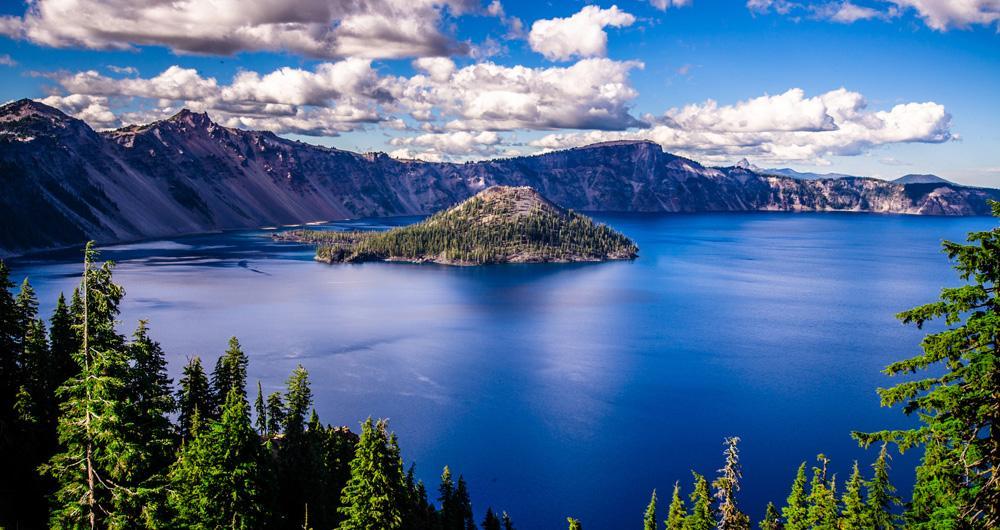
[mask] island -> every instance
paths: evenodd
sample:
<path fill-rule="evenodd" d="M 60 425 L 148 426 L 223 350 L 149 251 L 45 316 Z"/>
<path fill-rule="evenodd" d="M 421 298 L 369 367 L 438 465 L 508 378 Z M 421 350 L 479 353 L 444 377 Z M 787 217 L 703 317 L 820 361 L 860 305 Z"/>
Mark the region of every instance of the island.
<path fill-rule="evenodd" d="M 415 224 L 382 232 L 370 231 L 296 230 L 273 234 L 276 240 L 291 241 L 316 245 L 316 259 L 328 263 L 353 263 L 375 261 L 387 261 L 457 265 L 476 265 L 505 263 L 586 262 L 634 259 L 638 254 L 638 247 L 632 240 L 611 228 L 576 212 L 559 207 L 530 187 L 493 186 L 458 204 Z"/>

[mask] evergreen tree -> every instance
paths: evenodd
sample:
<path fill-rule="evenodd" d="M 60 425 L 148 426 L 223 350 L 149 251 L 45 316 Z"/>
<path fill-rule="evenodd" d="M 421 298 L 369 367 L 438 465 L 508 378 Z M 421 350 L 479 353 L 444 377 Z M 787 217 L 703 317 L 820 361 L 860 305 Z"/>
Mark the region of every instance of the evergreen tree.
<path fill-rule="evenodd" d="M 301 526 L 305 503 L 315 507 L 321 502 L 317 495 L 322 493 L 321 464 L 318 443 L 311 444 L 306 429 L 306 416 L 312 404 L 312 396 L 307 371 L 300 365 L 293 370 L 286 383 L 286 407 L 284 421 L 285 426 L 284 437 L 278 447 L 278 475 L 279 509 L 281 513 L 295 527 Z M 321 429 L 317 417 L 315 429 Z M 335 496 L 337 492 L 331 492 L 330 497 Z"/>
<path fill-rule="evenodd" d="M 128 395 L 131 402 L 129 424 L 135 427 L 136 451 L 126 456 L 127 473 L 122 480 L 133 494 L 120 496 L 116 499 L 117 508 L 134 521 L 144 520 L 152 524 L 164 517 L 166 475 L 173 455 L 173 428 L 168 416 L 175 408 L 165 356 L 159 344 L 150 338 L 146 321 L 140 321 L 129 348 L 132 365 L 128 381 Z"/>
<path fill-rule="evenodd" d="M 697 473 L 693 473 L 695 482 L 693 491 L 690 496 L 690 500 L 692 504 L 692 511 L 684 520 L 685 530 L 713 530 L 716 525 L 714 508 L 708 482 L 705 477 Z"/>
<path fill-rule="evenodd" d="M 268 438 L 270 434 L 267 428 L 267 411 L 262 392 L 262 388 L 260 380 L 257 381 L 257 395 L 254 403 L 254 407 L 256 416 L 256 425 L 259 435 L 265 438 Z"/>
<path fill-rule="evenodd" d="M 443 530 L 462 530 L 463 526 L 462 516 L 462 512 L 456 499 L 455 486 L 449 466 L 445 466 L 440 477 L 439 496 L 438 500 L 440 504 L 441 508 L 440 512 L 441 526 Z"/>
<path fill-rule="evenodd" d="M 338 528 L 342 530 L 369 530 L 373 529 L 392 530 L 401 528 L 402 522 L 401 507 L 405 497 L 403 473 L 398 451 L 390 443 L 390 437 L 386 420 L 374 421 L 369 417 L 362 425 L 362 430 L 355 457 L 351 463 L 351 478 L 342 493 L 340 510 L 344 517 Z"/>
<path fill-rule="evenodd" d="M 501 522 L 499 518 L 493 512 L 491 507 L 488 507 L 482 523 L 482 530 L 501 530 Z"/>
<path fill-rule="evenodd" d="M 286 436 L 293 436 L 301 435 L 305 429 L 306 416 L 312 405 L 312 394 L 307 371 L 299 364 L 293 371 L 286 383 L 286 389 L 283 424 Z"/>
<path fill-rule="evenodd" d="M 20 314 L 17 304 L 12 292 L 14 286 L 9 277 L 9 271 L 5 263 L 0 259 L 0 415 L 0 434 L 12 432 L 13 419 L 11 415 L 18 387 L 18 337 L 22 334 L 19 328 Z"/>
<path fill-rule="evenodd" d="M 808 514 L 807 495 L 805 490 L 806 482 L 806 465 L 804 461 L 799 467 L 791 489 L 791 492 L 786 502 L 786 506 L 782 510 L 782 514 L 785 520 L 785 530 L 808 530 L 807 520 Z"/>
<path fill-rule="evenodd" d="M 177 396 L 178 420 L 178 429 L 181 437 L 186 438 L 191 437 L 194 433 L 194 418 L 198 417 L 203 422 L 211 420 L 211 412 L 213 400 L 208 380 L 199 357 L 195 356 L 189 359 L 183 370 L 182 376 L 179 382 L 180 387 Z"/>
<path fill-rule="evenodd" d="M 515 530 L 513 525 L 510 517 L 507 512 L 503 512 L 502 516 L 503 530 Z"/>
<path fill-rule="evenodd" d="M 902 405 L 905 414 L 917 413 L 922 423 L 914 428 L 854 434 L 864 447 L 879 441 L 895 443 L 902 452 L 914 446 L 936 444 L 934 451 L 925 451 L 919 479 L 930 483 L 914 485 L 920 500 L 912 508 L 908 520 L 923 524 L 928 516 L 946 517 L 946 507 L 955 505 L 961 525 L 985 528 L 1000 527 L 1000 438 L 996 431 L 1000 413 L 997 401 L 1000 364 L 997 360 L 1000 331 L 998 288 L 1000 280 L 1000 226 L 990 230 L 969 233 L 966 244 L 946 241 L 943 246 L 965 286 L 943 289 L 937 301 L 902 312 L 897 316 L 904 324 L 913 324 L 921 329 L 929 322 L 942 319 L 945 329 L 924 337 L 921 354 L 889 365 L 884 372 L 890 376 L 925 371 L 931 374 L 922 380 L 910 380 L 879 391 L 883 406 Z M 991 202 L 993 215 L 1000 217 L 1000 202 Z M 957 476 L 962 487 L 955 489 L 948 483 Z"/>
<path fill-rule="evenodd" d="M 863 530 L 866 528 L 865 515 L 865 506 L 862 498 L 861 489 L 863 482 L 857 461 L 855 461 L 853 467 L 851 476 L 846 484 L 845 491 L 842 497 L 843 510 L 842 510 L 840 523 L 843 530 Z"/>
<path fill-rule="evenodd" d="M 781 518 L 779 512 L 773 503 L 769 502 L 766 509 L 765 518 L 759 523 L 760 530 L 781 530 L 784 528 L 781 522 Z"/>
<path fill-rule="evenodd" d="M 740 511 L 736 501 L 736 495 L 740 489 L 740 481 L 742 473 L 737 445 L 740 441 L 738 437 L 730 437 L 725 440 L 725 466 L 719 471 L 721 475 L 714 481 L 713 485 L 716 489 L 715 496 L 719 501 L 718 508 L 719 515 L 718 530 L 749 530 L 750 524 L 749 516 Z"/>
<path fill-rule="evenodd" d="M 681 491 L 679 482 L 675 482 L 671 503 L 669 507 L 668 516 L 665 525 L 667 530 L 683 530 L 687 515 L 687 511 L 683 500 L 681 496 Z"/>
<path fill-rule="evenodd" d="M 949 451 L 942 441 L 932 437 L 925 445 L 925 452 L 920 465 L 916 469 L 916 478 L 912 495 L 912 500 L 904 514 L 905 528 L 915 530 L 932 530 L 960 528 L 960 506 L 954 502 L 962 493 L 963 477 L 956 467 L 942 465 L 942 460 L 948 458 Z"/>
<path fill-rule="evenodd" d="M 471 501 L 466 482 L 460 474 L 455 490 L 454 504 L 459 514 L 457 518 L 459 526 L 456 527 L 462 530 L 476 530 L 476 528 Z"/>
<path fill-rule="evenodd" d="M 644 515 L 644 530 L 657 530 L 658 523 L 657 520 L 657 502 L 655 488 L 652 493 L 651 498 Z"/>
<path fill-rule="evenodd" d="M 273 436 L 281 432 L 284 427 L 285 409 L 283 400 L 280 392 L 273 392 L 268 396 L 266 405 L 267 425 L 267 432 Z"/>
<path fill-rule="evenodd" d="M 837 505 L 835 489 L 835 482 L 827 480 L 827 468 L 829 461 L 822 453 L 817 458 L 822 466 L 813 468 L 813 475 L 807 500 L 808 504 L 806 520 L 808 528 L 815 530 L 837 530 Z"/>
<path fill-rule="evenodd" d="M 579 520 L 575 519 L 571 517 L 567 517 L 567 521 L 569 525 L 569 530 L 582 530 L 582 525 Z"/>
<path fill-rule="evenodd" d="M 867 521 L 868 527 L 874 530 L 890 530 L 895 528 L 896 517 L 893 513 L 893 507 L 899 503 L 898 498 L 894 495 L 895 489 L 890 483 L 888 473 L 889 469 L 887 447 L 883 444 L 879 456 L 873 466 L 875 476 L 866 484 L 867 501 Z"/>
<path fill-rule="evenodd" d="M 129 423 L 128 377 L 130 368 L 123 338 L 115 332 L 115 320 L 124 291 L 112 281 L 113 264 L 109 262 L 95 268 L 93 264 L 96 257 L 92 244 L 88 244 L 85 251 L 80 330 L 82 346 L 78 359 L 81 372 L 59 389 L 62 404 L 58 430 L 63 451 L 53 456 L 42 469 L 58 483 L 57 490 L 53 497 L 52 526 L 61 527 L 120 528 L 127 524 L 127 514 L 117 511 L 118 499 L 132 493 L 119 484 L 127 477 L 129 457 L 139 451 L 135 426 Z"/>
<path fill-rule="evenodd" d="M 50 320 L 51 380 L 50 384 L 53 388 L 57 388 L 79 372 L 79 365 L 74 359 L 81 346 L 78 332 L 74 328 L 74 318 L 70 307 L 66 305 L 65 297 L 61 292 Z"/>
<path fill-rule="evenodd" d="M 235 389 L 246 400 L 246 388 L 248 359 L 242 349 L 237 337 L 230 337 L 226 352 L 218 358 L 212 376 L 212 385 L 214 401 L 216 408 L 221 407 L 231 389 Z"/>
<path fill-rule="evenodd" d="M 263 453 L 258 436 L 251 423 L 248 404 L 234 386 L 223 404 L 221 419 L 196 429 L 194 436 L 186 442 L 170 472 L 169 504 L 176 515 L 174 523 L 176 527 L 209 529 L 218 528 L 249 530 L 260 528 L 267 519 L 263 495 L 265 478 L 262 468 Z"/>

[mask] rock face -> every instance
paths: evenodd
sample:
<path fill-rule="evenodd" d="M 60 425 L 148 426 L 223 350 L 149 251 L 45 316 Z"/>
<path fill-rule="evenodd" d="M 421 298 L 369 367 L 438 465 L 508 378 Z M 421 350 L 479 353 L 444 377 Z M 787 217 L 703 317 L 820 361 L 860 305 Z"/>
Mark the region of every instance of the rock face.
<path fill-rule="evenodd" d="M 556 203 L 575 210 L 668 212 L 773 210 L 812 211 L 838 210 L 920 214 L 965 215 L 988 213 L 987 198 L 1000 198 L 999 191 L 963 187 L 951 184 L 899 184 L 864 178 L 804 181 L 764 175 L 746 167 L 707 168 L 693 161 L 664 152 L 651 142 L 615 142 L 533 156 L 463 164 L 399 161 L 382 154 L 360 154 L 287 140 L 270 133 L 223 128 L 204 115 L 183 111 L 167 120 L 101 133 L 53 108 L 27 99 L 0 106 L 0 256 L 97 240 L 109 242 L 209 231 L 356 217 L 426 214 L 446 208 L 492 185 L 531 186 Z"/>
<path fill-rule="evenodd" d="M 275 239 L 317 244 L 317 260 L 332 263 L 376 261 L 398 261 L 455 265 L 476 265 L 500 263 L 585 262 L 631 259 L 637 257 L 638 247 L 625 236 L 580 214 L 560 208 L 529 187 L 493 186 L 453 207 L 438 213 L 419 223 L 382 232 L 343 232 L 324 230 L 300 230 L 276 234 Z"/>

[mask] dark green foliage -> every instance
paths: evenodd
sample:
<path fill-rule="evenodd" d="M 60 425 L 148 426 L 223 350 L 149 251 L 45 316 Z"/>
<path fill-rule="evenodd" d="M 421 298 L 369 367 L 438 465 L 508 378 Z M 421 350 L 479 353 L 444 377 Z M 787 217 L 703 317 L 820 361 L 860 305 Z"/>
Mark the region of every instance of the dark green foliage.
<path fill-rule="evenodd" d="M 656 530 L 658 525 L 657 518 L 657 501 L 656 492 L 654 488 L 649 503 L 644 514 L 643 525 L 644 530 Z"/>
<path fill-rule="evenodd" d="M 257 386 L 257 393 L 254 405 L 254 409 L 256 417 L 255 425 L 259 434 L 264 438 L 268 438 L 269 436 L 267 418 L 267 411 L 265 402 L 263 396 L 261 383 L 258 379 Z"/>
<path fill-rule="evenodd" d="M 580 214 L 560 209 L 526 188 L 503 188 L 497 187 L 482 193 L 450 209 L 440 212 L 420 223 L 383 232 L 293 231 L 279 237 L 318 244 L 317 259 L 330 262 L 349 262 L 393 259 L 481 264 L 515 261 L 565 261 L 633 258 L 637 252 L 635 244 L 625 236 Z"/>
<path fill-rule="evenodd" d="M 1000 438 L 996 431 L 1000 410 L 997 405 L 1000 382 L 1000 363 L 997 358 L 1000 333 L 997 290 L 1000 283 L 1000 227 L 987 231 L 969 233 L 966 244 L 946 241 L 943 246 L 965 286 L 942 289 L 939 300 L 898 314 L 901 322 L 922 328 L 927 322 L 942 321 L 946 329 L 924 337 L 921 354 L 887 366 L 885 373 L 892 376 L 927 371 L 930 375 L 920 379 L 907 381 L 879 391 L 883 406 L 902 405 L 905 414 L 917 414 L 921 422 L 916 428 L 854 434 L 865 447 L 877 441 L 896 443 L 902 452 L 914 446 L 925 446 L 925 452 L 915 489 L 914 501 L 905 517 L 910 525 L 934 528 L 956 518 L 959 526 L 990 528 L 1000 527 Z M 991 202 L 994 216 L 1000 216 L 1000 203 Z"/>
<path fill-rule="evenodd" d="M 235 390 L 246 400 L 246 388 L 248 359 L 236 337 L 231 337 L 226 352 L 218 358 L 212 376 L 212 386 L 214 402 L 216 411 L 222 405 L 231 390 Z"/>
<path fill-rule="evenodd" d="M 191 437 L 196 426 L 195 421 L 196 417 L 203 422 L 211 420 L 211 412 L 213 400 L 208 380 L 199 357 L 191 357 L 184 368 L 182 376 L 179 382 L 180 388 L 177 395 L 178 421 L 178 430 L 181 437 Z"/>
<path fill-rule="evenodd" d="M 837 530 L 838 511 L 835 488 L 835 481 L 827 478 L 827 468 L 829 461 L 823 454 L 816 457 L 822 466 L 813 468 L 813 476 L 810 486 L 810 491 L 807 497 L 808 506 L 807 511 L 807 527 L 816 530 Z"/>
<path fill-rule="evenodd" d="M 78 331 L 74 329 L 74 317 L 71 307 L 66 305 L 64 295 L 60 294 L 57 304 L 50 321 L 50 344 L 52 364 L 51 369 L 51 379 L 56 388 L 78 373 L 80 367 L 73 358 L 81 348 L 81 344 Z M 78 291 L 74 293 L 74 297 L 78 299 L 79 295 Z"/>
<path fill-rule="evenodd" d="M 288 404 L 283 421 L 285 427 L 284 436 L 277 447 L 278 497 L 279 512 L 288 518 L 288 524 L 295 527 L 302 527 L 307 505 L 311 507 L 315 524 L 327 524 L 328 518 L 320 506 L 323 501 L 322 453 L 323 429 L 314 414 L 311 430 L 307 432 L 306 414 L 313 403 L 307 371 L 299 364 L 286 381 L 286 400 Z M 336 497 L 338 492 L 330 492 L 330 497 Z M 330 512 L 329 519 L 335 519 L 335 514 Z"/>
<path fill-rule="evenodd" d="M 764 519 L 759 523 L 760 530 L 780 530 L 784 528 L 781 522 L 781 517 L 779 512 L 773 503 L 769 502 L 767 506 Z"/>
<path fill-rule="evenodd" d="M 888 473 L 889 469 L 887 449 L 883 444 L 878 458 L 873 465 L 874 477 L 866 484 L 867 492 L 866 523 L 869 528 L 876 530 L 890 530 L 895 527 L 896 518 L 892 510 L 899 502 L 894 494 L 895 489 L 890 483 Z"/>
<path fill-rule="evenodd" d="M 679 482 L 675 482 L 670 507 L 669 505 L 668 517 L 665 523 L 666 530 L 683 530 L 687 512 L 682 496 Z"/>
<path fill-rule="evenodd" d="M 266 404 L 267 424 L 267 432 L 272 436 L 282 431 L 284 426 L 285 409 L 283 400 L 279 392 L 273 392 L 268 396 Z"/>
<path fill-rule="evenodd" d="M 267 519 L 263 494 L 265 478 L 262 463 L 264 456 L 259 438 L 251 424 L 248 405 L 236 388 L 232 388 L 223 405 L 221 418 L 199 429 L 195 435 L 185 443 L 170 473 L 170 485 L 169 504 L 175 514 L 174 525 L 183 528 L 224 528 L 249 530 L 260 528 Z"/>
<path fill-rule="evenodd" d="M 374 421 L 369 417 L 362 425 L 362 430 L 355 457 L 350 464 L 351 478 L 343 490 L 340 509 L 344 518 L 338 528 L 345 530 L 394 530 L 402 527 L 402 508 L 406 497 L 404 479 L 398 447 L 391 441 L 386 420 Z"/>
<path fill-rule="evenodd" d="M 690 496 L 690 500 L 692 504 L 692 512 L 685 518 L 684 525 L 685 530 L 710 530 L 714 529 L 716 525 L 715 516 L 715 509 L 712 497 L 709 488 L 709 484 L 705 477 L 697 473 L 692 473 L 694 477 L 694 489 Z"/>
<path fill-rule="evenodd" d="M 513 525 L 510 517 L 507 512 L 503 512 L 502 516 L 503 530 L 515 530 Z"/>
<path fill-rule="evenodd" d="M 782 510 L 786 530 L 808 530 L 807 520 L 808 514 L 807 495 L 805 489 L 807 480 L 806 477 L 806 465 L 804 461 L 799 467 L 792 485 L 791 492 L 787 500 L 786 505 Z"/>
<path fill-rule="evenodd" d="M 857 461 L 855 461 L 853 466 L 852 473 L 846 485 L 845 491 L 842 497 L 842 502 L 843 506 L 840 523 L 843 530 L 864 530 L 866 527 L 866 511 L 861 492 L 863 482 Z"/>
<path fill-rule="evenodd" d="M 482 530 L 501 530 L 501 522 L 499 518 L 493 512 L 491 507 L 488 507 L 482 523 Z"/>

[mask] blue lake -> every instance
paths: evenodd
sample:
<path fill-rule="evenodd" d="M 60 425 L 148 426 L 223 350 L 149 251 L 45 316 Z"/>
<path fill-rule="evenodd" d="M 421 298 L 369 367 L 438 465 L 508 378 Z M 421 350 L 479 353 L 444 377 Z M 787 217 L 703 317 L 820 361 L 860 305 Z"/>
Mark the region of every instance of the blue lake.
<path fill-rule="evenodd" d="M 888 362 L 916 353 L 922 333 L 895 322 L 894 313 L 935 298 L 940 288 L 958 281 L 940 249 L 941 239 L 962 239 L 967 231 L 992 228 L 995 219 L 825 214 L 762 214 L 595 215 L 637 241 L 642 256 L 634 262 L 575 265 L 515 265 L 468 268 L 401 264 L 325 265 L 314 262 L 307 246 L 271 242 L 267 231 L 231 232 L 107 247 L 103 257 L 118 260 L 117 279 L 127 290 L 121 331 L 129 333 L 139 318 L 148 319 L 154 336 L 165 346 L 175 378 L 187 356 L 200 355 L 211 366 L 231 335 L 238 336 L 250 357 L 251 386 L 261 379 L 266 393 L 280 388 L 297 363 L 310 370 L 318 413 L 325 422 L 355 426 L 366 416 L 388 417 L 417 473 L 433 490 L 444 464 L 468 478 L 478 518 L 488 505 L 510 512 L 520 530 L 564 528 L 567 514 L 581 519 L 588 530 L 639 527 L 651 489 L 658 489 L 664 511 L 676 479 L 690 492 L 690 469 L 712 476 L 721 465 L 723 436 L 740 435 L 745 476 L 742 505 L 756 520 L 768 501 L 783 502 L 798 464 L 823 451 L 844 479 L 854 458 L 869 465 L 876 452 L 859 450 L 848 433 L 908 424 L 900 411 L 879 408 L 875 388 L 893 383 L 879 371 Z M 70 292 L 80 272 L 76 251 L 11 262 L 16 281 L 28 274 L 48 315 L 60 290 Z M 894 457 L 893 477 L 907 495 L 916 454 Z M 333 227 L 381 227 L 412 222 L 413 218 L 335 223 Z"/>

